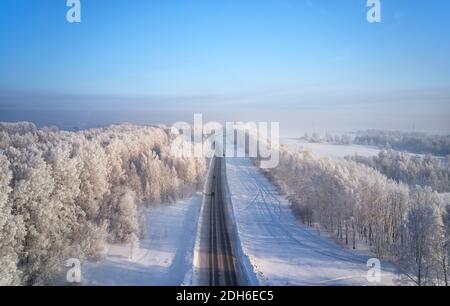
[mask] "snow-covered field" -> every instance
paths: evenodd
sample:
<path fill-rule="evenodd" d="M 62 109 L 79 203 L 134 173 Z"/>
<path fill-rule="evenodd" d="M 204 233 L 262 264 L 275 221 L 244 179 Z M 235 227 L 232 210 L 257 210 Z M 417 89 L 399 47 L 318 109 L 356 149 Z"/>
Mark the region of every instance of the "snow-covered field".
<path fill-rule="evenodd" d="M 287 201 L 280 196 L 272 183 L 246 158 L 227 158 L 227 175 L 238 231 L 244 254 L 248 257 L 260 284 L 265 285 L 371 285 L 366 278 L 368 270 L 366 265 L 369 257 L 344 249 L 329 239 L 321 236 L 315 231 L 300 224 L 290 211 Z M 382 285 L 394 285 L 397 278 L 394 267 L 386 263 L 382 263 Z"/>
<path fill-rule="evenodd" d="M 183 200 L 171 205 L 163 205 L 149 209 L 147 213 L 147 238 L 140 241 L 139 248 L 133 251 L 133 256 L 130 260 L 131 245 L 111 245 L 105 258 L 99 262 L 83 264 L 83 284 L 88 285 L 173 285 L 190 284 L 192 275 L 192 262 L 196 231 L 202 199 L 201 194 L 189 199 Z"/>
<path fill-rule="evenodd" d="M 336 158 L 343 158 L 347 156 L 352 156 L 356 154 L 366 157 L 375 156 L 379 154 L 380 150 L 374 147 L 365 146 L 359 145 L 338 145 L 326 143 L 313 143 L 305 142 L 293 139 L 285 138 L 281 140 L 282 143 L 290 146 L 294 146 L 299 148 L 308 149 L 312 151 L 319 156 L 323 157 Z"/>
<path fill-rule="evenodd" d="M 281 138 L 281 143 L 289 146 L 304 149 L 310 150 L 319 156 L 324 157 L 335 159 L 345 158 L 344 157 L 357 155 L 365 157 L 377 156 L 381 150 L 376 147 L 352 144 L 350 145 L 342 145 L 326 143 L 312 143 L 291 138 Z M 447 167 L 448 163 L 447 158 L 439 156 L 432 156 L 440 162 L 441 166 Z M 409 155 L 413 157 L 420 158 L 424 158 L 425 154 L 407 153 Z"/>

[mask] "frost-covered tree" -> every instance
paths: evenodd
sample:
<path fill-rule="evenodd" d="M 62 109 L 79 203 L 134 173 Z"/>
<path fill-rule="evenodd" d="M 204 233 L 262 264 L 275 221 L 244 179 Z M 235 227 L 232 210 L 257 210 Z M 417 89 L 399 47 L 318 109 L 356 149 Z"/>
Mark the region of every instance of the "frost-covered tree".
<path fill-rule="evenodd" d="M 403 183 L 391 179 L 373 167 L 349 160 L 335 160 L 319 157 L 308 151 L 282 147 L 280 153 L 280 161 L 278 167 L 264 171 L 290 200 L 293 212 L 307 225 L 320 224 L 321 228 L 333 233 L 349 247 L 356 249 L 358 242 L 365 242 L 377 257 L 393 259 L 399 263 L 414 282 L 423 285 L 448 283 L 448 251 L 449 223 L 445 207 L 435 192 L 429 187 L 411 187 Z M 392 159 L 387 151 L 379 155 L 379 169 L 392 170 Z M 407 165 L 405 158 L 400 158 L 397 163 Z"/>
<path fill-rule="evenodd" d="M 443 226 L 442 231 L 442 235 L 440 241 L 440 245 L 442 249 L 442 254 L 440 258 L 439 262 L 441 266 L 445 285 L 448 286 L 450 282 L 450 224 L 450 203 L 444 202 L 444 211 L 442 219 Z"/>
<path fill-rule="evenodd" d="M 109 175 L 109 165 L 105 153 L 100 146 L 95 140 L 87 140 L 83 139 L 79 147 L 75 153 L 75 156 L 82 161 L 81 162 L 79 174 L 80 186 L 80 193 L 76 200 L 78 206 L 82 208 L 89 220 L 94 220 L 96 217 L 103 197 L 108 193 L 110 186 L 108 181 Z"/>
<path fill-rule="evenodd" d="M 139 224 L 138 211 L 135 202 L 135 198 L 132 191 L 125 187 L 116 187 L 112 194 L 115 196 L 110 199 L 109 205 L 111 208 L 111 216 L 109 216 L 110 224 L 110 231 L 114 236 L 116 241 L 127 242 L 131 240 L 132 235 L 139 236 Z"/>
<path fill-rule="evenodd" d="M 358 156 L 348 157 L 348 159 L 367 165 L 379 171 L 388 177 L 398 182 L 402 182 L 414 187 L 418 185 L 423 187 L 428 186 L 439 192 L 450 192 L 450 168 L 442 166 L 439 160 L 429 155 L 422 157 L 411 156 L 409 154 L 392 151 L 381 151 L 378 156 L 366 157 Z"/>
<path fill-rule="evenodd" d="M 64 267 L 64 261 L 69 258 L 97 258 L 103 254 L 107 242 L 126 242 L 135 245 L 142 232 L 142 211 L 152 204 L 175 201 L 180 196 L 192 194 L 200 185 L 207 163 L 201 158 L 180 158 L 172 154 L 170 149 L 172 139 L 165 128 L 125 125 L 116 125 L 106 128 L 72 132 L 60 131 L 55 128 L 38 129 L 32 123 L 0 124 L 0 252 L 1 284 L 43 284 L 52 282 Z"/>
<path fill-rule="evenodd" d="M 10 160 L 13 174 L 11 199 L 13 212 L 23 219 L 25 227 L 25 235 L 23 245 L 23 251 L 20 257 L 19 267 L 25 272 L 26 277 L 25 281 L 30 284 L 41 283 L 43 279 L 46 279 L 59 263 L 57 254 L 61 252 L 63 241 L 59 240 L 61 234 L 65 229 L 64 221 L 60 218 L 59 213 L 61 210 L 61 202 L 55 201 L 51 196 L 54 189 L 54 182 L 49 165 L 45 163 L 41 153 L 33 146 L 29 149 L 25 149 L 19 150 L 11 148 L 5 152 Z"/>
<path fill-rule="evenodd" d="M 439 200 L 436 194 L 432 192 L 429 188 L 418 188 L 412 192 L 412 200 L 411 207 L 408 213 L 406 221 L 406 237 L 407 243 L 401 260 L 406 263 L 406 269 L 411 269 L 414 273 L 414 279 L 419 286 L 427 284 L 427 281 L 433 280 L 433 256 L 439 249 L 437 242 L 436 235 L 440 232 L 438 210 Z"/>
<path fill-rule="evenodd" d="M 12 190 L 10 184 L 12 177 L 12 173 L 9 168 L 9 162 L 3 154 L 0 154 L 0 286 L 5 285 L 16 285 L 21 283 L 21 274 L 17 267 L 19 256 L 21 241 L 23 238 L 20 232 L 20 228 L 22 225 L 12 213 L 11 203 L 9 200 L 9 196 Z"/>

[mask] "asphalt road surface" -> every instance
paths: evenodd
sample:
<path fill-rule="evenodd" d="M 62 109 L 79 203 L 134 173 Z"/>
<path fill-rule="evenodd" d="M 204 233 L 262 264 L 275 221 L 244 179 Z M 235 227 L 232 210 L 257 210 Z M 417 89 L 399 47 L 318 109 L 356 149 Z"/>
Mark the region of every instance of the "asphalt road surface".
<path fill-rule="evenodd" d="M 225 192 L 225 176 L 222 170 L 225 168 L 224 159 L 216 156 L 212 164 L 211 174 L 209 178 L 209 184 L 206 189 L 204 206 L 202 218 L 203 218 L 201 236 L 202 245 L 201 248 L 201 266 L 202 274 L 200 281 L 200 285 L 219 286 L 236 286 L 243 285 L 238 270 L 237 261 L 233 246 L 233 237 L 227 201 Z"/>

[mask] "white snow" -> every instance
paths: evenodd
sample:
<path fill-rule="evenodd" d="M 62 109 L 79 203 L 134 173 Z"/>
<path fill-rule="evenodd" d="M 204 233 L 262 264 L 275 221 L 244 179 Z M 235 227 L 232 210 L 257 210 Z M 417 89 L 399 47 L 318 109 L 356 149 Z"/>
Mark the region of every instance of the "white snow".
<path fill-rule="evenodd" d="M 342 145 L 327 143 L 313 143 L 295 139 L 291 138 L 281 138 L 281 143 L 289 146 L 312 151 L 316 154 L 321 157 L 325 157 L 333 159 L 341 159 L 348 156 L 352 156 L 357 155 L 365 157 L 378 156 L 381 149 L 373 146 L 358 145 L 354 144 L 348 145 Z M 448 161 L 446 157 L 431 155 L 438 160 L 441 166 L 445 167 L 448 165 Z M 425 154 L 421 154 L 406 152 L 409 156 L 417 158 L 424 158 Z"/>
<path fill-rule="evenodd" d="M 445 204 L 450 203 L 450 193 L 440 193 L 439 196 L 442 202 L 445 203 Z"/>
<path fill-rule="evenodd" d="M 343 158 L 347 156 L 354 156 L 356 153 L 360 156 L 368 157 L 373 156 L 378 156 L 380 150 L 374 147 L 369 146 L 357 145 L 340 145 L 325 143 L 312 143 L 291 139 L 285 138 L 281 140 L 283 144 L 313 151 L 316 155 L 323 157 L 327 157 L 335 159 L 339 158 Z"/>
<path fill-rule="evenodd" d="M 231 195 L 232 209 L 240 245 L 239 256 L 245 269 L 252 275 L 251 284 L 272 285 L 371 285 L 366 279 L 368 257 L 349 250 L 345 250 L 330 239 L 319 235 L 316 231 L 301 225 L 292 214 L 285 199 L 279 195 L 276 189 L 247 158 L 227 158 L 227 178 Z M 111 245 L 105 258 L 98 262 L 85 263 L 82 267 L 84 285 L 192 285 L 192 271 L 195 242 L 202 200 L 202 195 L 197 195 L 191 199 L 180 201 L 172 205 L 163 205 L 149 209 L 147 213 L 147 238 L 140 241 L 139 247 L 130 260 L 130 245 Z M 383 261 L 382 285 L 390 285 L 396 282 L 395 268 Z"/>
<path fill-rule="evenodd" d="M 190 199 L 183 200 L 171 205 L 165 204 L 148 209 L 147 216 L 147 233 L 146 238 L 140 241 L 139 248 L 132 253 L 134 258 L 130 259 L 130 245 L 111 245 L 105 258 L 97 263 L 89 262 L 82 266 L 83 278 L 83 285 L 176 285 L 190 284 L 192 276 L 192 260 L 198 219 L 202 200 L 202 196 L 199 194 Z"/>
<path fill-rule="evenodd" d="M 344 249 L 329 239 L 321 236 L 315 231 L 302 225 L 293 215 L 289 209 L 287 200 L 280 196 L 272 183 L 246 158 L 227 158 L 227 175 L 234 213 L 243 252 L 248 257 L 260 284 L 265 285 L 374 285 L 366 280 L 368 269 L 366 265 L 369 257 L 349 250 Z M 393 267 L 389 264 L 382 262 L 382 285 L 391 285 L 396 282 L 397 276 Z"/>

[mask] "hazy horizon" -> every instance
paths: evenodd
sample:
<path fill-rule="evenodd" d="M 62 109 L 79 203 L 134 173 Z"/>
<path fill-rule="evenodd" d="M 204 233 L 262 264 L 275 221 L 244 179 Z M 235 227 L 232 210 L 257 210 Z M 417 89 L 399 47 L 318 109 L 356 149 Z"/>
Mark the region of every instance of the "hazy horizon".
<path fill-rule="evenodd" d="M 336 105 L 328 101 L 318 103 L 312 99 L 300 101 L 293 107 L 287 107 L 290 98 L 264 106 L 251 95 L 238 97 L 234 96 L 161 97 L 88 95 L 44 94 L 24 94 L 0 92 L 0 121 L 29 121 L 41 126 L 57 126 L 62 129 L 79 129 L 104 126 L 116 123 L 155 124 L 172 124 L 178 121 L 192 122 L 194 113 L 202 113 L 206 121 L 275 121 L 280 122 L 282 137 L 297 137 L 306 132 L 349 132 L 358 130 L 377 129 L 424 132 L 438 134 L 450 134 L 450 108 L 443 97 L 435 97 L 432 103 L 421 103 L 408 97 L 388 96 L 381 102 L 369 101 L 362 103 L 348 103 L 342 102 Z M 390 102 L 396 98 L 398 103 Z"/>

